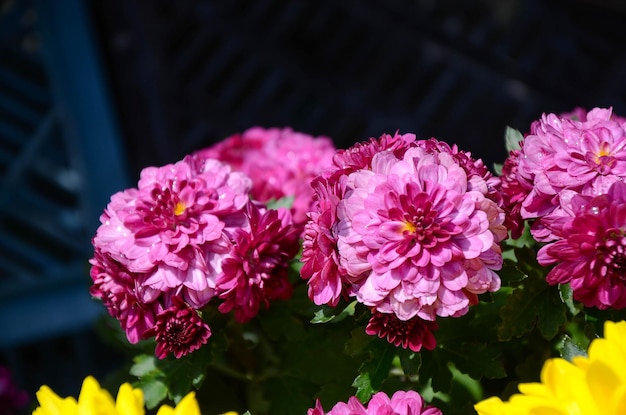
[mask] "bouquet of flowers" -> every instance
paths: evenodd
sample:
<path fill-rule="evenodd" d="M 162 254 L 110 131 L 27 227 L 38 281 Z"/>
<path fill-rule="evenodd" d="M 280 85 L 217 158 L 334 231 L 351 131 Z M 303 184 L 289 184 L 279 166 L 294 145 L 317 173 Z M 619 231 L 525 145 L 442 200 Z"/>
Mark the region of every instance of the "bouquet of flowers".
<path fill-rule="evenodd" d="M 164 414 L 194 404 L 192 413 L 309 414 L 564 414 L 625 414 L 626 406 L 626 321 L 626 250 L 626 120 L 603 108 L 544 115 L 523 134 L 508 127 L 505 136 L 509 157 L 492 171 L 469 152 L 434 138 L 420 140 L 412 133 L 387 134 L 337 150 L 329 137 L 314 137 L 288 129 L 252 128 L 167 166 L 144 168 L 136 187 L 114 194 L 100 219 L 91 260 L 92 296 L 102 302 L 110 315 L 105 331 L 132 355 L 126 387 L 118 393 L 118 402 L 136 399 L 141 411 L 172 402 L 177 409 L 165 405 Z M 49 405 L 50 390 L 39 393 L 40 406 Z M 86 379 L 84 389 L 99 391 L 96 381 Z"/>

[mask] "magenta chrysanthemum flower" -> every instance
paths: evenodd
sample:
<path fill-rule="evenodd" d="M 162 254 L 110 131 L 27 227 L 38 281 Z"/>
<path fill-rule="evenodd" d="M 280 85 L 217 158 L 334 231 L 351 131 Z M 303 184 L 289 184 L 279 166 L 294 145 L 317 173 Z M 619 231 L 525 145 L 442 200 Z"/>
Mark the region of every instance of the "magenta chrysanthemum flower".
<path fill-rule="evenodd" d="M 421 395 L 414 391 L 398 391 L 393 394 L 391 398 L 384 392 L 379 392 L 373 395 L 366 407 L 357 398 L 353 396 L 349 398 L 347 403 L 341 402 L 337 403 L 329 412 L 324 412 L 319 400 L 316 401 L 316 406 L 308 410 L 307 415 L 409 415 L 442 415 L 441 410 L 432 406 L 425 406 L 424 401 Z"/>
<path fill-rule="evenodd" d="M 224 314 L 234 309 L 236 321 L 244 322 L 256 316 L 262 303 L 267 308 L 271 300 L 290 298 L 292 291 L 292 287 L 288 280 L 288 271 L 289 263 L 299 251 L 298 231 L 293 225 L 290 212 L 286 209 L 270 210 L 260 207 L 251 202 L 246 209 L 249 220 L 249 229 L 241 228 L 234 230 L 232 234 L 233 247 L 230 253 L 222 262 L 222 273 L 216 281 L 216 289 L 220 298 L 225 301 L 218 308 Z"/>
<path fill-rule="evenodd" d="M 134 344 L 146 338 L 143 333 L 154 325 L 157 314 L 160 310 L 157 299 L 162 293 L 142 283 L 146 278 L 146 274 L 132 273 L 108 255 L 96 248 L 94 257 L 90 261 L 92 266 L 90 272 L 93 284 L 90 288 L 90 292 L 93 297 L 101 300 L 110 315 L 118 320 L 127 337 L 128 341 Z"/>
<path fill-rule="evenodd" d="M 495 271 L 501 267 L 502 259 L 498 243 L 507 236 L 503 211 L 496 202 L 488 197 L 498 183 L 479 161 L 474 161 L 468 153 L 461 152 L 435 140 L 415 141 L 414 136 L 396 134 L 355 146 L 336 158 L 337 168 L 314 181 L 316 202 L 304 235 L 301 276 L 308 281 L 310 298 L 317 304 L 336 305 L 342 295 L 356 296 L 358 301 L 383 313 L 394 313 L 400 320 L 407 321 L 417 316 L 423 320 L 434 321 L 437 316 L 460 316 L 467 312 L 469 305 L 476 302 L 478 294 L 499 289 L 500 281 Z"/>
<path fill-rule="evenodd" d="M 10 372 L 6 367 L 0 365 L 0 415 L 15 415 L 25 407 L 28 403 L 28 396 L 26 391 L 19 389 L 14 382 Z"/>
<path fill-rule="evenodd" d="M 301 226 L 307 221 L 306 214 L 310 209 L 313 193 L 309 185 L 312 179 L 331 166 L 335 148 L 329 137 L 315 137 L 294 131 L 290 128 L 274 128 L 266 129 L 255 127 L 242 133 L 231 136 L 213 146 L 194 153 L 193 157 L 198 159 L 209 158 L 221 160 L 252 178 L 253 182 L 251 193 L 253 199 L 263 202 L 294 196 L 292 214 L 296 225 Z"/>
<path fill-rule="evenodd" d="M 559 240 L 544 246 L 538 252 L 538 262 L 543 265 L 556 264 L 546 277 L 550 284 L 561 284 L 570 283 L 573 293 L 574 299 L 589 307 L 622 309 L 626 307 L 626 183 L 617 182 L 610 187 L 607 194 L 594 197 L 577 195 L 572 198 L 570 215 L 558 218 L 548 223 L 550 230 Z"/>
<path fill-rule="evenodd" d="M 336 208 L 342 193 L 340 181 L 333 186 L 326 179 L 319 177 L 313 181 L 312 186 L 315 191 L 315 210 L 309 213 L 310 220 L 306 223 L 303 235 L 302 256 L 303 265 L 300 276 L 308 281 L 308 295 L 316 305 L 329 304 L 335 307 L 342 295 L 344 285 L 341 277 L 346 273 L 340 269 L 337 247 L 337 237 L 335 231 L 335 224 L 337 223 Z"/>
<path fill-rule="evenodd" d="M 207 342 L 211 335 L 211 331 L 208 325 L 202 319 L 196 310 L 188 305 L 179 297 L 172 297 L 172 306 L 160 312 L 156 317 L 156 324 L 146 332 L 146 336 L 154 336 L 156 341 L 156 346 L 155 353 L 158 358 L 163 359 L 171 352 L 177 359 L 198 349 Z"/>
<path fill-rule="evenodd" d="M 372 160 L 371 170 L 360 170 L 350 174 L 347 179 L 345 196 L 337 205 L 337 228 L 340 263 L 347 272 L 346 278 L 351 284 L 351 294 L 364 304 L 375 308 L 382 313 L 394 313 L 402 320 L 408 320 L 416 316 L 426 320 L 435 320 L 436 316 L 460 316 L 466 313 L 476 294 L 498 290 L 500 281 L 494 270 L 501 266 L 500 249 L 497 244 L 504 235 L 500 236 L 504 217 L 502 210 L 478 190 L 469 190 L 468 175 L 449 153 L 429 153 L 423 147 L 408 149 L 400 160 L 389 152 L 379 152 Z"/>
<path fill-rule="evenodd" d="M 416 317 L 406 321 L 400 320 L 394 313 L 381 313 L 374 310 L 365 331 L 367 334 L 377 336 L 386 340 L 397 347 L 407 348 L 418 353 L 423 347 L 428 350 L 433 350 L 436 345 L 436 341 L 433 332 L 438 328 L 438 324 L 433 321 L 429 321 Z"/>
<path fill-rule="evenodd" d="M 585 195 L 596 196 L 607 192 L 611 184 L 624 178 L 626 174 L 626 121 L 622 118 L 613 116 L 611 109 L 596 108 L 584 114 L 559 116 L 554 114 L 544 114 L 541 119 L 532 123 L 530 132 L 523 141 L 522 153 L 518 158 L 518 169 L 519 181 L 532 183 L 532 188 L 522 204 L 521 214 L 524 219 L 540 218 L 533 228 L 533 236 L 540 241 L 549 241 L 555 238 L 545 227 L 544 217 L 551 215 L 563 215 L 563 206 L 570 202 L 564 190 Z"/>
<path fill-rule="evenodd" d="M 203 306 L 214 294 L 215 278 L 219 274 L 221 257 L 230 250 L 229 229 L 241 226 L 245 220 L 242 211 L 248 201 L 251 182 L 243 173 L 232 172 L 230 167 L 215 160 L 205 160 L 193 165 L 185 161 L 161 167 L 150 167 L 143 170 L 137 188 L 125 190 L 114 195 L 101 218 L 101 224 L 93 241 L 95 247 L 106 253 L 133 273 L 150 273 L 149 277 L 141 283 L 162 291 L 184 287 L 186 300 L 198 307 Z"/>

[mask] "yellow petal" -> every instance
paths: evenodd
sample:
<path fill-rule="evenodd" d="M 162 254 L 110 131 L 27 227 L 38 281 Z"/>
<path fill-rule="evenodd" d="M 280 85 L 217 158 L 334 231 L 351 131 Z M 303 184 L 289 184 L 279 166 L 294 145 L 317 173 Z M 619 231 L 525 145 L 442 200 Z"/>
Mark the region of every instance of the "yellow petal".
<path fill-rule="evenodd" d="M 91 376 L 87 376 L 83 382 L 78 400 L 78 415 L 116 415 L 115 403 L 109 392 L 101 388 L 98 382 Z"/>
<path fill-rule="evenodd" d="M 124 415 L 145 415 L 143 390 L 139 389 L 133 389 L 129 383 L 125 383 L 120 386 L 116 401 L 116 405 L 117 414 Z"/>
<path fill-rule="evenodd" d="M 33 415 L 73 415 L 77 414 L 77 402 L 73 397 L 61 398 L 47 386 L 45 384 L 35 393 L 40 406 L 33 411 Z"/>
<path fill-rule="evenodd" d="M 500 398 L 496 397 L 491 397 L 481 401 L 474 405 L 474 409 L 477 411 L 478 415 L 506 415 L 506 405 Z"/>
<path fill-rule="evenodd" d="M 195 392 L 192 391 L 185 396 L 178 404 L 175 409 L 175 415 L 201 415 L 199 406 L 197 401 L 195 397 Z"/>
<path fill-rule="evenodd" d="M 162 405 L 159 409 L 157 413 L 157 415 L 174 415 L 175 413 L 173 408 L 167 405 Z"/>

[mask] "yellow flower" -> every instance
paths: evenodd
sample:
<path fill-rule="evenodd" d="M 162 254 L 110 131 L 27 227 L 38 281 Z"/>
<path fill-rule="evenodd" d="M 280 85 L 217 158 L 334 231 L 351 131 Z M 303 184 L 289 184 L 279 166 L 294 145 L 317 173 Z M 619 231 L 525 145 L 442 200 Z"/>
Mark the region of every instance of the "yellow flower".
<path fill-rule="evenodd" d="M 115 401 L 109 392 L 101 388 L 98 382 L 89 375 L 83 382 L 78 400 L 72 397 L 62 398 L 57 395 L 46 385 L 42 386 L 36 394 L 40 406 L 33 411 L 33 415 L 145 415 L 143 390 L 132 387 L 129 383 L 124 383 L 120 387 Z M 158 411 L 156 415 L 201 415 L 199 406 L 196 400 L 194 392 L 189 392 L 178 404 L 174 409 L 164 404 Z M 230 412 L 226 415 L 236 414 Z"/>
<path fill-rule="evenodd" d="M 100 387 L 99 383 L 89 375 L 83 382 L 79 396 L 77 400 L 72 397 L 61 398 L 57 395 L 46 385 L 42 386 L 36 394 L 40 406 L 33 411 L 33 415 L 145 415 L 143 393 L 141 389 L 133 389 L 131 385 L 127 383 L 120 386 L 116 402 L 108 391 Z"/>
<path fill-rule="evenodd" d="M 588 351 L 588 356 L 577 356 L 572 362 L 559 358 L 547 360 L 542 369 L 540 383 L 527 383 L 519 385 L 519 394 L 514 394 L 506 403 L 494 396 L 476 404 L 475 408 L 479 415 L 626 415 L 626 374 L 624 370 L 626 366 L 626 321 L 617 323 L 605 322 L 605 337 L 593 340 Z"/>

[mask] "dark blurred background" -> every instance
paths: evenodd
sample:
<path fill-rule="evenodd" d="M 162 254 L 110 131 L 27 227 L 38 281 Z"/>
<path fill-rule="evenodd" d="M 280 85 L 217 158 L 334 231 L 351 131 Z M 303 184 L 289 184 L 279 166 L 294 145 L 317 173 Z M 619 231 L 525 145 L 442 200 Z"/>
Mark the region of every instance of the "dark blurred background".
<path fill-rule="evenodd" d="M 112 193 L 135 184 L 141 168 L 176 161 L 189 152 L 252 126 L 289 126 L 308 134 L 330 136 L 340 148 L 389 131 L 414 132 L 421 138 L 436 137 L 482 158 L 489 166 L 506 158 L 502 136 L 506 125 L 525 131 L 544 112 L 565 112 L 577 107 L 612 106 L 617 114 L 626 115 L 626 3 L 620 0 L 235 0 L 213 1 L 187 0 L 0 0 L 0 363 L 12 369 L 17 382 L 31 394 L 44 382 L 62 395 L 77 395 L 81 380 L 89 373 L 101 377 L 121 364 L 124 358 L 92 329 L 105 308 L 88 297 L 90 240 L 98 224 L 98 217 Z"/>

